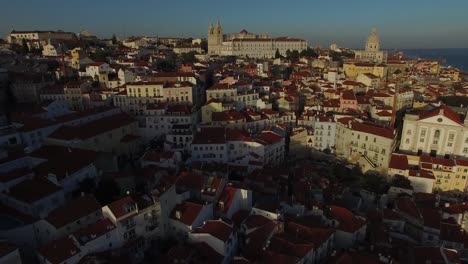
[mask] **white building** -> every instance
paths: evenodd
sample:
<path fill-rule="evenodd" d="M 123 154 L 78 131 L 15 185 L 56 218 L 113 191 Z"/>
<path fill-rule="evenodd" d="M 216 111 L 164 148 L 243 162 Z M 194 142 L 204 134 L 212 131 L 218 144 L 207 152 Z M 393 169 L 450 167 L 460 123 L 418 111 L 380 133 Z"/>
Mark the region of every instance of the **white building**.
<path fill-rule="evenodd" d="M 420 155 L 423 154 L 429 154 L 433 156 L 445 156 L 468 157 L 468 119 L 462 119 L 459 114 L 442 104 L 441 106 L 425 112 L 419 112 L 407 113 L 404 118 L 400 148 L 401 151 L 407 152 Z"/>
<path fill-rule="evenodd" d="M 320 115 L 315 117 L 315 121 L 312 127 L 314 129 L 313 148 L 323 151 L 325 149 L 329 149 L 333 152 L 335 147 L 336 129 L 336 123 L 333 116 Z"/>
<path fill-rule="evenodd" d="M 380 40 L 377 34 L 377 29 L 373 28 L 371 33 L 366 42 L 365 51 L 359 50 L 354 51 L 355 55 L 355 58 L 359 60 L 367 61 L 379 63 L 385 63 L 387 60 L 388 53 L 385 51 L 381 51 L 380 48 Z"/>
<path fill-rule="evenodd" d="M 301 39 L 291 38 L 272 38 L 267 35 L 258 35 L 249 33 L 245 30 L 237 34 L 231 34 L 232 37 L 223 35 L 222 29 L 218 20 L 218 22 L 215 28 L 211 23 L 208 30 L 208 55 L 234 56 L 254 58 L 274 58 L 277 50 L 278 50 L 281 55 L 285 56 L 287 50 L 292 51 L 296 50 L 300 52 L 308 48 L 307 41 Z"/>

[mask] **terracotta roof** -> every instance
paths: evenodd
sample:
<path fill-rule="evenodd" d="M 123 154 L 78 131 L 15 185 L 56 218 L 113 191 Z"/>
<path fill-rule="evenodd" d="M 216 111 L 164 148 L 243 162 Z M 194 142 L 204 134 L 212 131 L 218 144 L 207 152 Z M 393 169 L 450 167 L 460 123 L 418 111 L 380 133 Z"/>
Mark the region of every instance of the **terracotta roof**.
<path fill-rule="evenodd" d="M 434 109 L 427 112 L 421 113 L 419 116 L 419 120 L 421 120 L 425 119 L 439 115 L 442 115 L 451 120 L 463 126 L 463 122 L 459 114 L 455 112 L 445 105 L 442 104 L 440 107 Z"/>
<path fill-rule="evenodd" d="M 283 140 L 283 137 L 271 131 L 263 131 L 262 133 L 255 138 L 255 141 L 263 145 L 269 145 L 277 143 Z"/>
<path fill-rule="evenodd" d="M 414 218 L 418 220 L 422 220 L 422 216 L 413 200 L 410 198 L 406 196 L 401 196 L 396 202 L 396 208 L 403 213 Z"/>
<path fill-rule="evenodd" d="M 365 221 L 361 219 L 356 217 L 352 212 L 345 208 L 336 206 L 330 206 L 330 213 L 331 213 L 333 217 L 337 219 L 339 223 L 338 229 L 343 230 L 343 231 L 353 233 L 357 231 L 364 226 L 366 225 Z"/>
<path fill-rule="evenodd" d="M 210 221 L 206 221 L 202 227 L 195 229 L 193 233 L 206 233 L 211 235 L 215 237 L 224 242 L 228 240 L 231 235 L 233 231 L 232 227 L 226 223 L 220 220 L 208 220 Z"/>
<path fill-rule="evenodd" d="M 101 205 L 98 202 L 93 195 L 85 195 L 69 202 L 62 206 L 50 212 L 45 221 L 47 221 L 58 229 L 62 227 L 79 219 L 99 211 L 100 214 Z"/>
<path fill-rule="evenodd" d="M 205 181 L 204 176 L 198 173 L 192 172 L 182 172 L 177 179 L 175 184 L 177 188 L 183 191 L 189 190 L 200 191 L 203 189 Z"/>
<path fill-rule="evenodd" d="M 117 219 L 130 213 L 135 214 L 136 214 L 136 210 L 131 212 L 129 212 L 129 208 L 131 207 L 135 207 L 135 210 L 136 208 L 136 203 L 132 198 L 131 196 L 127 196 L 122 198 L 107 205 L 110 210 L 115 217 Z"/>
<path fill-rule="evenodd" d="M 27 175 L 33 175 L 33 171 L 30 169 L 26 167 L 21 168 L 15 169 L 13 170 L 8 172 L 0 173 L 0 182 L 6 183 L 13 180 L 20 178 Z"/>
<path fill-rule="evenodd" d="M 26 180 L 10 188 L 7 195 L 12 197 L 25 203 L 33 203 L 44 198 L 62 191 L 62 187 L 58 186 L 44 178 L 36 177 L 35 178 Z"/>
<path fill-rule="evenodd" d="M 49 136 L 49 138 L 63 140 L 82 139 L 82 140 L 90 138 L 122 127 L 130 124 L 136 122 L 134 118 L 129 115 L 125 113 L 121 113 L 96 120 L 82 125 L 76 126 L 63 126 L 58 129 Z"/>
<path fill-rule="evenodd" d="M 74 235 L 81 245 L 83 245 L 100 237 L 103 235 L 108 233 L 116 228 L 115 224 L 108 218 L 105 218 L 100 220 L 95 223 L 88 226 L 74 233 Z"/>
<path fill-rule="evenodd" d="M 386 127 L 381 126 L 377 124 L 369 122 L 353 122 L 352 125 L 352 130 L 366 133 L 390 139 L 395 139 L 396 135 L 395 131 L 393 129 Z"/>
<path fill-rule="evenodd" d="M 343 100 L 357 100 L 355 95 L 353 91 L 351 90 L 346 90 L 342 92 L 341 96 Z"/>
<path fill-rule="evenodd" d="M 192 143 L 192 145 L 197 144 L 226 144 L 225 129 L 224 127 L 205 127 L 200 129 L 200 131 L 195 134 Z"/>
<path fill-rule="evenodd" d="M 61 146 L 45 145 L 29 155 L 36 158 L 46 159 L 46 161 L 33 168 L 39 175 L 46 176 L 50 173 L 54 174 L 59 181 L 91 164 L 95 161 L 97 154 L 96 152 L 88 150 L 63 147 Z"/>
<path fill-rule="evenodd" d="M 390 162 L 389 168 L 397 169 L 402 170 L 406 170 L 409 168 L 408 165 L 408 159 L 406 155 L 404 155 L 392 154 L 392 156 Z"/>
<path fill-rule="evenodd" d="M 70 237 L 66 237 L 61 239 L 52 241 L 42 246 L 38 249 L 39 253 L 51 263 L 56 264 L 61 263 L 76 255 L 80 253 L 81 251 L 77 244 L 76 244 L 74 239 Z"/>
<path fill-rule="evenodd" d="M 184 201 L 183 203 L 178 205 L 172 210 L 171 215 L 171 219 L 182 222 L 186 225 L 187 225 L 191 226 L 200 213 L 203 207 L 203 205 L 197 202 L 193 201 Z"/>

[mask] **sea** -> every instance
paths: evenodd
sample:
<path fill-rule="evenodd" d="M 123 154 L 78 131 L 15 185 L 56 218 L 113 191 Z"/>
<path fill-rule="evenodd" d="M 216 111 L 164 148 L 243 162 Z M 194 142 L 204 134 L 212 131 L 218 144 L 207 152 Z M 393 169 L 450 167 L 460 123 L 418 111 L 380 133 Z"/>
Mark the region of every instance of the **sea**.
<path fill-rule="evenodd" d="M 443 66 L 449 66 L 457 68 L 464 72 L 468 72 L 468 48 L 451 48 L 447 49 L 401 49 L 397 51 L 402 51 L 407 58 L 421 58 L 428 59 L 437 60 L 442 62 Z"/>

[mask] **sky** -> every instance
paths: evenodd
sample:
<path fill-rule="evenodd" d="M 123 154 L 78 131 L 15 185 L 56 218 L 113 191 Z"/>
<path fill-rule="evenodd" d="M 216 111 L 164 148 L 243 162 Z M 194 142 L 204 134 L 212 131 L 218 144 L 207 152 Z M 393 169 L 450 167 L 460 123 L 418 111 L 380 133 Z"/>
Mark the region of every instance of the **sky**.
<path fill-rule="evenodd" d="M 4 37 L 12 30 L 59 30 L 78 32 L 85 30 L 100 37 L 110 37 L 114 33 L 121 37 L 142 35 L 168 37 L 206 37 L 209 22 L 220 19 L 224 33 L 240 32 L 243 28 L 250 32 L 261 33 L 268 33 L 274 36 L 286 36 L 304 38 L 313 46 L 328 46 L 333 43 L 343 47 L 363 48 L 366 39 L 373 27 L 377 28 L 383 48 L 468 48 L 468 1 L 462 0 L 311 0 L 133 0 L 39 0 L 0 0 L 0 36 Z"/>

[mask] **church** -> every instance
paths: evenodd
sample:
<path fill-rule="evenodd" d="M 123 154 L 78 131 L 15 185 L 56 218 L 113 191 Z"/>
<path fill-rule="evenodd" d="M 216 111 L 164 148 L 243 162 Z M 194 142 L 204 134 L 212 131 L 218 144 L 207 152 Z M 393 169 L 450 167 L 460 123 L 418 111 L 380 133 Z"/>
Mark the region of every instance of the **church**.
<path fill-rule="evenodd" d="M 386 51 L 381 51 L 380 48 L 380 41 L 379 37 L 375 28 L 373 28 L 369 37 L 368 38 L 366 43 L 365 50 L 358 50 L 354 51 L 355 53 L 355 59 L 363 61 L 365 61 L 377 63 L 386 63 L 388 54 Z"/>
<path fill-rule="evenodd" d="M 233 56 L 255 58 L 274 58 L 277 50 L 278 50 L 281 55 L 286 56 L 287 50 L 293 51 L 296 50 L 300 52 L 307 49 L 308 45 L 306 40 L 294 38 L 284 37 L 273 38 L 266 34 L 256 34 L 243 30 L 241 32 L 224 35 L 219 20 L 215 27 L 211 22 L 208 31 L 208 55 L 213 56 Z"/>

